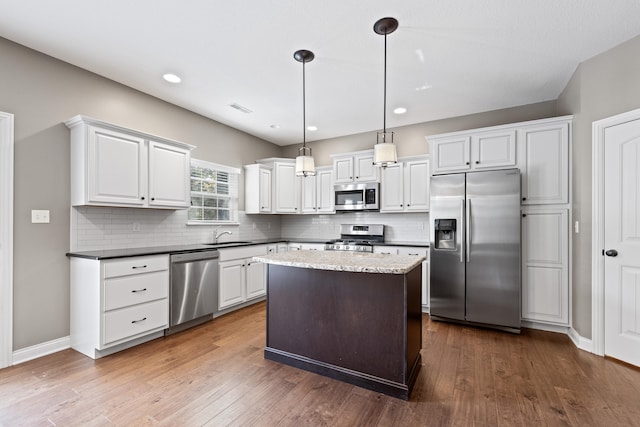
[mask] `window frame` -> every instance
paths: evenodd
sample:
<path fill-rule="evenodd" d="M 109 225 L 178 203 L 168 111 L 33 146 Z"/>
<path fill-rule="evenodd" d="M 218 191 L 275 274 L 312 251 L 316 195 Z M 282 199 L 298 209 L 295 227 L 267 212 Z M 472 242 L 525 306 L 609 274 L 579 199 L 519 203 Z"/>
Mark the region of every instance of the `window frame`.
<path fill-rule="evenodd" d="M 187 210 L 187 225 L 239 225 L 238 217 L 239 213 L 239 198 L 238 191 L 241 169 L 215 163 L 203 160 L 191 158 L 189 173 L 190 189 L 190 206 Z M 194 167 L 198 167 L 211 170 L 217 173 L 227 173 L 229 176 L 228 182 L 229 186 L 229 195 L 227 196 L 220 194 L 197 191 L 192 190 L 194 177 L 192 175 Z M 191 213 L 193 209 L 203 209 L 206 207 L 204 203 L 199 206 L 192 206 L 194 196 L 218 200 L 223 199 L 228 200 L 229 220 L 191 219 Z"/>

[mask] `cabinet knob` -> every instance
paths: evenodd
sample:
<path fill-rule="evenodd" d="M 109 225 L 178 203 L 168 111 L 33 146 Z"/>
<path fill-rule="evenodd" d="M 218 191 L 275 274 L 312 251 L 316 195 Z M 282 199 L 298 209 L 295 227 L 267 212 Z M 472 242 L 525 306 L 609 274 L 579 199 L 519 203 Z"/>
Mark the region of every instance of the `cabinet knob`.
<path fill-rule="evenodd" d="M 143 196 L 142 195 L 141 200 L 145 200 L 145 197 Z"/>
<path fill-rule="evenodd" d="M 523 218 L 527 216 L 527 214 L 522 214 L 522 216 Z"/>
<path fill-rule="evenodd" d="M 479 164 L 480 162 L 479 161 L 475 161 L 475 164 Z"/>
<path fill-rule="evenodd" d="M 523 197 L 522 200 L 525 201 L 528 199 L 525 197 Z"/>
<path fill-rule="evenodd" d="M 466 165 L 469 165 L 470 163 L 471 162 L 466 162 Z"/>
<path fill-rule="evenodd" d="M 410 204 L 407 204 L 407 207 L 410 207 Z"/>
<path fill-rule="evenodd" d="M 353 179 L 352 175 L 351 177 L 350 175 L 350 179 Z"/>
<path fill-rule="evenodd" d="M 154 201 L 156 199 L 153 197 L 152 196 L 151 201 Z"/>
<path fill-rule="evenodd" d="M 400 207 L 403 207 L 403 204 L 400 204 Z"/>

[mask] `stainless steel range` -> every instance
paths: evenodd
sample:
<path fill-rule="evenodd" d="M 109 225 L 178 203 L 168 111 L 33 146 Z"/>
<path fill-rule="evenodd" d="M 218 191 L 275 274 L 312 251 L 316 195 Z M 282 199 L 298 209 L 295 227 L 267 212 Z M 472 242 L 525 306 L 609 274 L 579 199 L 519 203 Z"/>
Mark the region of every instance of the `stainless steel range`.
<path fill-rule="evenodd" d="M 384 243 L 384 224 L 378 224 L 360 225 L 358 224 L 341 224 L 341 230 L 340 239 L 330 241 L 325 244 L 325 250 L 364 252 L 373 252 L 373 247 L 374 243 Z"/>

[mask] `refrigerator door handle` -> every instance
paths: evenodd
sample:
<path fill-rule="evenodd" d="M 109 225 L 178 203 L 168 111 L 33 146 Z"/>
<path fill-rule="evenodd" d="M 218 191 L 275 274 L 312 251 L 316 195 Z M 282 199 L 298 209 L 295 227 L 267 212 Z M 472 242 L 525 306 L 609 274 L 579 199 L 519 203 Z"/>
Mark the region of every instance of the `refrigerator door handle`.
<path fill-rule="evenodd" d="M 466 260 L 468 264 L 470 262 L 471 230 L 471 198 L 467 199 L 466 214 L 466 218 L 465 222 L 466 226 L 466 242 L 465 246 L 466 252 Z"/>
<path fill-rule="evenodd" d="M 464 264 L 464 253 L 465 249 L 464 240 L 462 237 L 462 232 L 463 228 L 462 227 L 458 227 L 460 231 L 460 241 L 461 245 L 460 252 L 460 262 Z M 461 201 L 461 213 L 460 217 L 461 221 L 463 221 L 465 217 L 465 201 L 463 198 Z"/>

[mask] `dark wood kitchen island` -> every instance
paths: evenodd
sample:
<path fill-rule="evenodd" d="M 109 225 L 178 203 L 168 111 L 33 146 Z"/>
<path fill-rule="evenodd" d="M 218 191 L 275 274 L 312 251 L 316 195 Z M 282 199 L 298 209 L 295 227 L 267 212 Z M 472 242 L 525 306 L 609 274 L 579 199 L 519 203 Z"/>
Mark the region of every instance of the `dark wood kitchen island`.
<path fill-rule="evenodd" d="M 268 264 L 267 283 L 267 322 L 265 358 L 326 376 L 389 395 L 408 400 L 421 365 L 421 264 L 425 257 L 378 254 L 369 254 L 333 251 L 297 251 L 253 258 Z"/>

